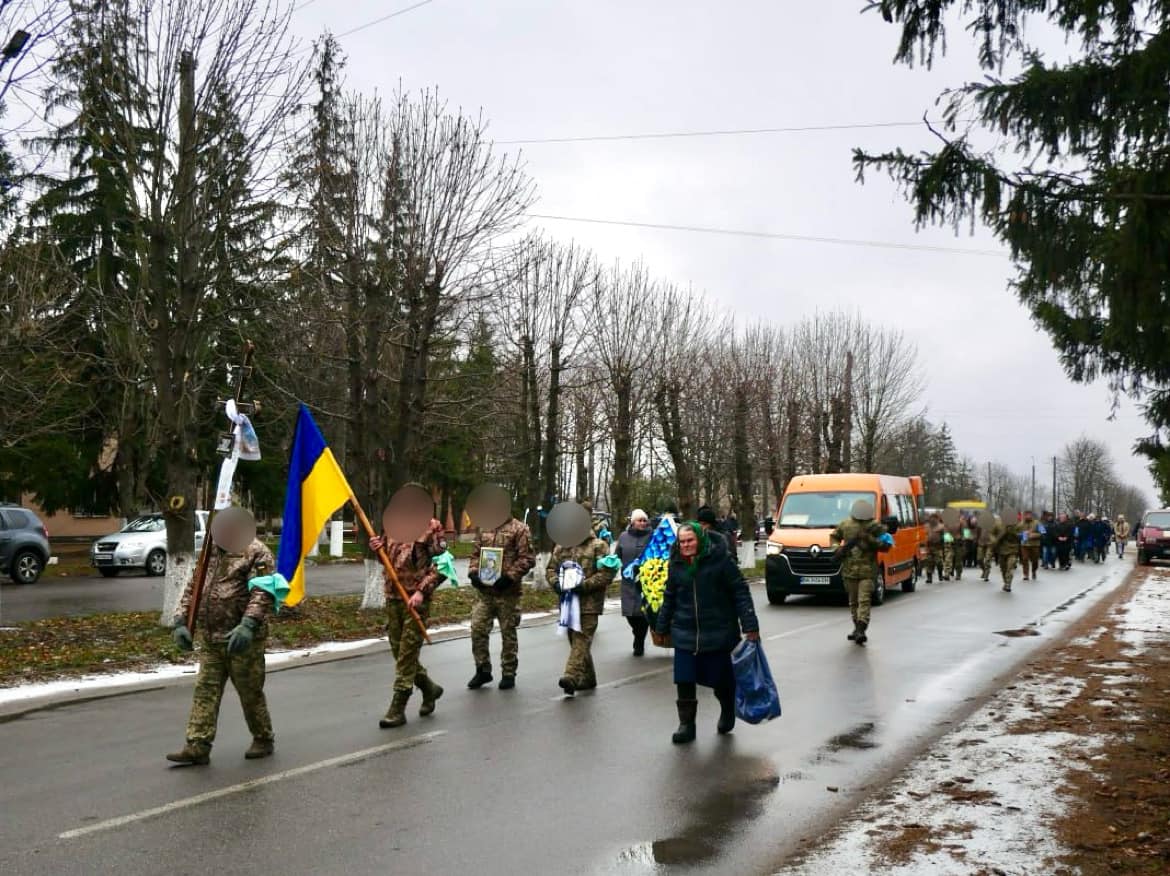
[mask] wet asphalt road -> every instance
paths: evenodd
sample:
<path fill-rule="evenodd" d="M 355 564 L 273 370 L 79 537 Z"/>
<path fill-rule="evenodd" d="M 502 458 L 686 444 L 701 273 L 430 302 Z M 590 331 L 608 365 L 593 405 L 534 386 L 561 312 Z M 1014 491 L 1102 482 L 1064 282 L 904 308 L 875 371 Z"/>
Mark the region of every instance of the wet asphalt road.
<path fill-rule="evenodd" d="M 846 643 L 847 611 L 838 603 L 796 597 L 783 607 L 768 607 L 761 588 L 754 588 L 764 639 L 785 707 L 782 719 L 720 738 L 714 732 L 717 707 L 709 693 L 701 690 L 698 742 L 682 749 L 668 742 L 676 721 L 669 652 L 654 649 L 643 659 L 629 655 L 629 634 L 621 617 L 605 615 L 594 647 L 601 689 L 566 701 L 555 686 L 568 647 L 549 625 L 522 630 L 518 689 L 465 690 L 472 667 L 467 640 L 440 643 L 424 651 L 432 676 L 448 688 L 435 716 L 419 720 L 415 696 L 406 728 L 379 731 L 393 673 L 387 654 L 381 654 L 273 673 L 267 687 L 278 735 L 278 754 L 268 761 L 244 762 L 247 735 L 234 696 L 228 692 L 210 768 L 169 769 L 161 756 L 179 745 L 191 691 L 188 684 L 33 713 L 0 725 L 0 871 L 13 874 L 250 872 L 451 874 L 662 873 L 766 873 L 837 819 L 958 720 L 1123 578 L 1131 563 L 1111 563 L 1046 575 L 1005 595 L 996 583 L 949 582 L 890 597 L 874 614 L 870 647 Z M 1015 638 L 996 634 L 1030 624 L 1041 635 Z M 263 785 L 240 788 L 238 784 L 267 777 Z"/>
<path fill-rule="evenodd" d="M 0 584 L 0 623 L 13 623 L 52 617 L 126 611 L 158 611 L 162 607 L 163 578 L 147 576 L 137 572 L 125 571 L 109 579 L 97 575 L 84 577 L 54 577 L 51 565 L 36 584 L 29 586 L 16 585 L 5 579 Z M 363 591 L 364 576 L 362 563 L 316 565 L 306 571 L 307 587 L 312 595 L 359 593 Z"/>

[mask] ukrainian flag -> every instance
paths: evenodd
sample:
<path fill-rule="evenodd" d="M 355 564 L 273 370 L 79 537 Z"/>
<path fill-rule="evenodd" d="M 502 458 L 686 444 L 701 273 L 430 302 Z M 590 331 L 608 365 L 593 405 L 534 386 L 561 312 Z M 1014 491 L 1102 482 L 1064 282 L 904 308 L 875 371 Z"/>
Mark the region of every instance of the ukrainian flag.
<path fill-rule="evenodd" d="M 289 582 L 290 591 L 285 604 L 294 606 L 304 598 L 303 561 L 325 524 L 334 513 L 352 497 L 352 491 L 338 464 L 306 406 L 301 403 L 294 433 L 281 535 L 277 559 L 277 572 Z"/>

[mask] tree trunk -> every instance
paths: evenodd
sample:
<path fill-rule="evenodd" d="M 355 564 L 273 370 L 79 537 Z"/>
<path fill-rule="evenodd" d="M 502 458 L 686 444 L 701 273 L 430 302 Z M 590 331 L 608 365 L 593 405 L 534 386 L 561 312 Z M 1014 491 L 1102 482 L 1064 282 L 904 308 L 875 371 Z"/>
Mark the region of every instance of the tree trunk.
<path fill-rule="evenodd" d="M 736 490 L 739 523 L 743 532 L 750 533 L 753 538 L 756 530 L 756 511 L 752 487 L 752 468 L 750 458 L 748 427 L 748 416 L 749 408 L 747 390 L 741 381 L 736 387 L 734 393 L 734 455 Z"/>
<path fill-rule="evenodd" d="M 823 472 L 822 444 L 823 418 L 823 413 L 818 403 L 813 413 L 811 453 L 812 458 L 810 467 L 812 472 L 817 473 Z"/>
<path fill-rule="evenodd" d="M 785 468 L 785 486 L 797 473 L 797 465 L 800 428 L 800 404 L 795 398 L 788 401 L 786 416 L 787 424 Z M 782 490 L 777 492 L 778 497 L 782 495 Z"/>
<path fill-rule="evenodd" d="M 681 420 L 679 398 L 681 391 L 678 381 L 660 384 L 654 400 L 662 432 L 665 446 L 671 459 L 675 474 L 678 510 L 684 519 L 689 519 L 693 516 L 695 505 L 695 479 L 692 463 L 686 451 Z"/>
<path fill-rule="evenodd" d="M 613 389 L 617 406 L 617 414 L 613 439 L 614 445 L 613 474 L 610 489 L 610 506 L 608 510 L 615 518 L 630 513 L 629 503 L 632 477 L 633 413 L 631 404 L 632 378 L 628 373 L 622 372 L 615 377 Z"/>
<path fill-rule="evenodd" d="M 549 381 L 545 422 L 545 442 L 543 451 L 542 474 L 544 497 L 559 495 L 557 480 L 560 420 L 560 401 L 561 389 L 560 380 L 562 368 L 561 361 L 561 349 L 559 344 L 553 343 L 550 349 Z"/>
<path fill-rule="evenodd" d="M 843 412 L 842 423 L 842 445 L 841 462 L 843 471 L 852 471 L 852 424 L 853 402 L 853 375 L 854 357 L 852 352 L 848 352 L 846 356 L 846 364 L 842 403 Z"/>

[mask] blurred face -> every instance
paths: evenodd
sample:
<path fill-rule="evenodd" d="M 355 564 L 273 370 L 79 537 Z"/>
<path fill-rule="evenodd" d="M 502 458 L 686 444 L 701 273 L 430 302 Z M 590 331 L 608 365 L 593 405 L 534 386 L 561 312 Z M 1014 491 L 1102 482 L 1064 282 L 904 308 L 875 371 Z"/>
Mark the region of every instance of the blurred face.
<path fill-rule="evenodd" d="M 649 521 L 648 517 L 644 515 L 636 516 L 631 519 L 632 526 L 636 531 L 643 532 L 649 528 Z"/>
<path fill-rule="evenodd" d="M 698 539 L 693 531 L 688 527 L 680 530 L 678 540 L 680 555 L 686 559 L 693 559 L 697 553 L 698 547 Z"/>

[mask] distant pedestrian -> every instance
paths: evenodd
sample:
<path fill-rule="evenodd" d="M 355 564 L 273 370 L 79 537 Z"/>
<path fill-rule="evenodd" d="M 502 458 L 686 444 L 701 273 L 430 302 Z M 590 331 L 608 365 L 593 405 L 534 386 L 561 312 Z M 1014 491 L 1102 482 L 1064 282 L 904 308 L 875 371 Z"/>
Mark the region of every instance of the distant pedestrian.
<path fill-rule="evenodd" d="M 621 594 L 622 612 L 633 634 L 633 656 L 642 656 L 649 624 L 643 612 L 641 588 L 637 578 L 637 569 L 631 569 L 631 565 L 640 558 L 653 533 L 648 515 L 641 509 L 635 509 L 630 516 L 630 524 L 620 535 L 617 542 L 617 553 L 621 566 Z"/>
<path fill-rule="evenodd" d="M 1020 525 L 1021 536 L 1020 557 L 1024 581 L 1036 578 L 1040 554 L 1042 536 L 1039 521 L 1035 520 L 1033 511 L 1029 510 L 1024 512 L 1022 521 Z"/>
<path fill-rule="evenodd" d="M 978 531 L 978 544 L 977 548 L 978 564 L 981 574 L 981 581 L 988 581 L 992 565 L 995 558 L 995 531 L 997 524 L 991 512 L 984 512 L 984 519 L 980 523 Z"/>
<path fill-rule="evenodd" d="M 1055 570 L 1057 557 L 1055 531 L 1054 533 L 1055 519 L 1051 511 L 1044 510 L 1041 515 L 1039 526 L 1041 534 L 1041 567 L 1047 570 Z"/>
<path fill-rule="evenodd" d="M 430 676 L 420 659 L 424 639 L 421 631 L 388 574 L 384 572 L 384 590 L 386 599 L 388 639 L 396 666 L 392 700 L 385 715 L 378 723 L 382 729 L 396 728 L 406 724 L 405 708 L 416 686 L 422 694 L 419 716 L 430 716 L 444 691 Z M 431 599 L 444 578 L 434 564 L 434 559 L 447 550 L 443 526 L 437 519 L 431 519 L 425 531 L 413 542 L 397 542 L 380 535 L 369 540 L 370 548 L 375 551 L 385 547 L 394 571 L 408 598 L 409 604 L 425 622 L 429 614 Z"/>
<path fill-rule="evenodd" d="M 658 613 L 656 633 L 671 636 L 674 652 L 674 679 L 677 689 L 678 728 L 671 738 L 676 745 L 692 742 L 696 737 L 697 685 L 712 688 L 720 705 L 717 729 L 722 735 L 731 732 L 735 723 L 735 684 L 730 655 L 742 636 L 759 641 L 759 627 L 750 590 L 739 568 L 731 559 L 722 540 L 716 540 L 695 521 L 679 525 L 677 541 L 672 551 L 663 603 Z"/>
<path fill-rule="evenodd" d="M 1095 516 L 1091 513 L 1086 515 L 1079 511 L 1074 512 L 1075 537 L 1074 554 L 1078 562 L 1083 562 L 1092 555 L 1093 535 Z"/>
<path fill-rule="evenodd" d="M 1062 512 L 1058 516 L 1056 521 L 1053 525 L 1054 538 L 1059 569 L 1065 572 L 1071 568 L 1071 560 L 1075 542 L 1076 527 L 1067 513 Z"/>
<path fill-rule="evenodd" d="M 696 510 L 696 519 L 711 541 L 721 543 L 730 558 L 735 563 L 736 559 L 732 552 L 732 547 L 723 531 L 715 511 L 710 505 L 703 505 Z"/>
<path fill-rule="evenodd" d="M 1094 561 L 1098 563 L 1104 563 L 1108 556 L 1110 544 L 1114 537 L 1114 530 L 1113 525 L 1109 520 L 1108 515 L 1102 513 L 1097 516 L 1093 530 L 1093 543 Z"/>
<path fill-rule="evenodd" d="M 946 575 L 957 581 L 961 579 L 963 567 L 964 546 L 963 541 L 963 530 L 964 522 L 960 513 L 955 518 L 952 526 L 948 527 L 944 537 L 945 544 L 944 549 L 944 571 Z"/>
<path fill-rule="evenodd" d="M 1125 550 L 1131 531 L 1130 526 L 1123 514 L 1119 514 L 1113 526 L 1115 543 L 1117 555 L 1119 559 L 1123 558 Z"/>
<path fill-rule="evenodd" d="M 1017 512 L 1012 508 L 1001 513 L 1001 520 L 993 539 L 994 547 L 1003 581 L 1003 592 L 1011 592 L 1014 573 L 1019 561 L 1021 544 L 1020 534 L 1021 530 Z"/>
<path fill-rule="evenodd" d="M 934 574 L 938 575 L 940 581 L 948 580 L 944 571 L 945 548 L 944 539 L 946 529 L 938 512 L 934 512 L 929 515 L 926 529 L 927 541 L 926 576 L 927 584 L 933 583 Z"/>
<path fill-rule="evenodd" d="M 893 546 L 893 539 L 883 526 L 874 520 L 873 504 L 864 500 L 858 500 L 853 503 L 850 517 L 840 522 L 830 536 L 830 543 L 837 546 L 837 552 L 841 565 L 841 573 L 849 601 L 854 630 L 846 637 L 860 646 L 867 642 L 867 629 L 869 625 L 871 596 L 877 572 L 877 555 Z"/>

